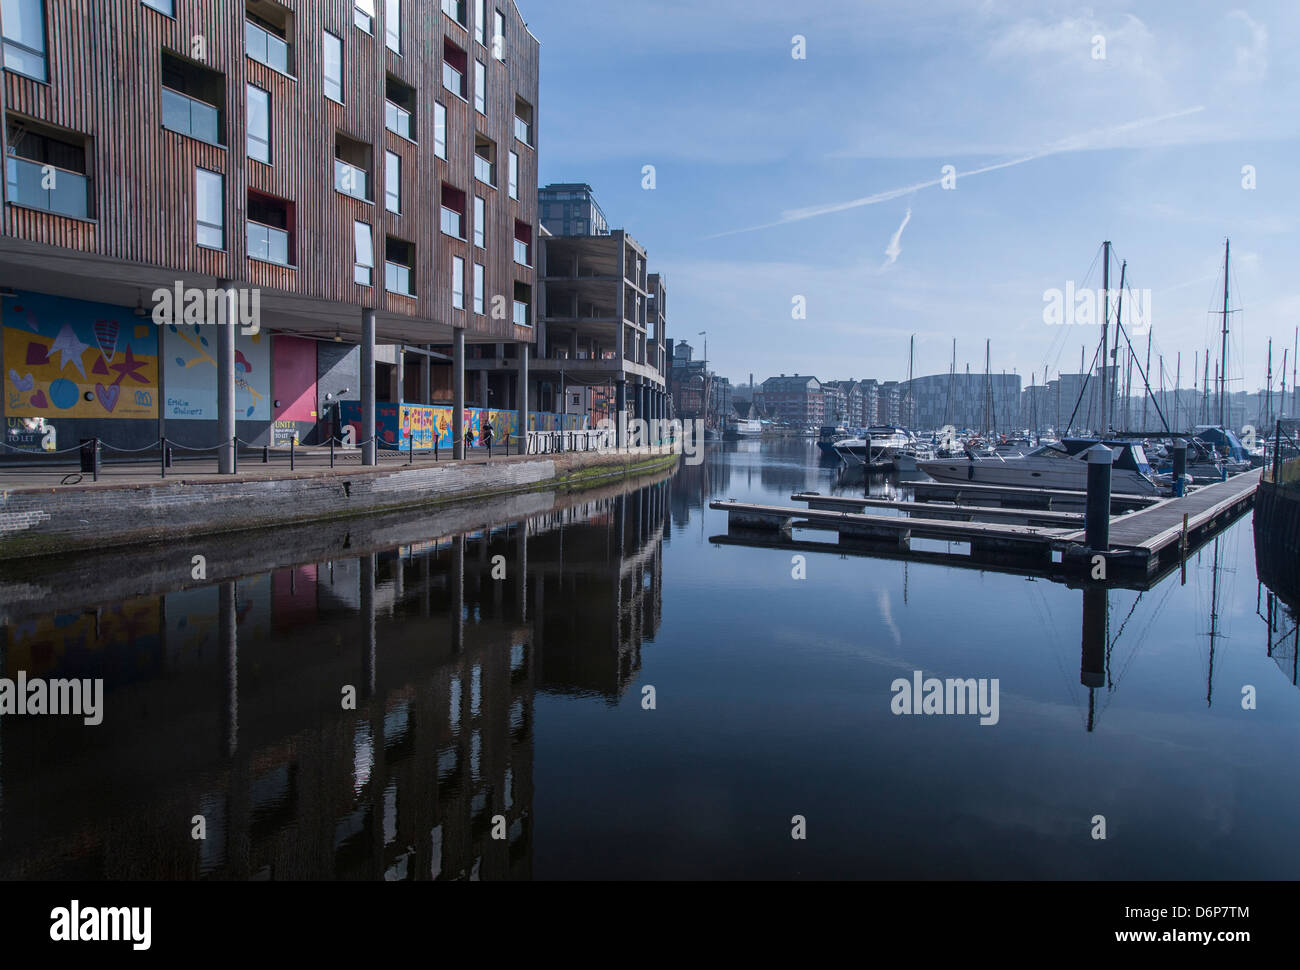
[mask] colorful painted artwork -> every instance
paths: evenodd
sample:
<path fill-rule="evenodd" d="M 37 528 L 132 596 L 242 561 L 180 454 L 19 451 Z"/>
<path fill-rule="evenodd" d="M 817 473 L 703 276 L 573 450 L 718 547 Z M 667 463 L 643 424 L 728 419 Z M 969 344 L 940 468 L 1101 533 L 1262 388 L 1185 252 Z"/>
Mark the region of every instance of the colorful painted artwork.
<path fill-rule="evenodd" d="M 20 622 L 9 627 L 9 643 L 5 656 L 6 677 L 12 677 L 21 669 L 31 677 L 52 678 L 103 677 L 108 687 L 153 677 L 162 669 L 160 598 L 141 597 L 93 610 L 51 614 Z"/>
<path fill-rule="evenodd" d="M 3 327 L 5 415 L 11 417 L 116 418 L 143 419 L 157 418 L 158 348 L 157 328 L 150 321 L 142 321 L 128 308 L 24 292 L 3 303 Z"/>
<path fill-rule="evenodd" d="M 164 381 L 166 392 L 164 418 L 182 420 L 217 420 L 216 345 L 217 328 L 206 325 L 181 325 L 159 326 L 163 336 Z M 271 420 L 270 382 L 271 360 L 269 335 L 262 333 L 250 336 L 236 332 L 236 419 L 267 421 Z"/>
<path fill-rule="evenodd" d="M 452 424 L 453 410 L 450 406 L 401 404 L 400 415 L 397 404 L 382 402 L 376 405 L 376 431 L 381 449 L 409 450 L 412 446 L 410 437 L 414 434 L 414 450 L 432 449 L 435 433 L 440 450 L 452 447 Z M 518 435 L 518 413 L 512 410 L 466 408 L 464 414 L 464 425 L 472 434 L 475 447 L 484 444 L 483 431 L 490 423 L 493 430 L 493 444 L 503 447 L 507 436 L 515 439 Z M 562 424 L 569 429 L 577 429 L 577 416 L 534 414 L 529 417 L 533 430 L 554 430 Z M 360 402 L 341 402 L 343 424 L 354 426 L 357 441 L 363 441 Z"/>

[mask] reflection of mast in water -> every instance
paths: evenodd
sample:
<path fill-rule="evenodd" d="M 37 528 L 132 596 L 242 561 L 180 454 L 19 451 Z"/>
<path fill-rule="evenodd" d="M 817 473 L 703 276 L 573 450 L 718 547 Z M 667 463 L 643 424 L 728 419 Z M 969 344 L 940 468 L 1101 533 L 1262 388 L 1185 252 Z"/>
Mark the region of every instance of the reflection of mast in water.
<path fill-rule="evenodd" d="M 1267 616 L 1260 615 L 1258 605 L 1260 592 L 1265 588 L 1261 582 L 1257 591 L 1257 614 L 1266 621 L 1267 639 L 1267 654 L 1291 682 L 1293 686 L 1300 686 L 1300 615 L 1291 614 L 1279 600 L 1278 596 L 1269 588 L 1267 595 Z M 1284 619 L 1289 616 L 1295 622 L 1291 630 L 1282 630 Z"/>
<path fill-rule="evenodd" d="M 1215 642 L 1218 631 L 1218 613 L 1217 609 L 1219 585 L 1219 537 L 1214 539 L 1214 553 L 1212 571 L 1212 588 L 1209 638 L 1210 638 L 1207 684 L 1207 707 L 1212 706 L 1212 693 L 1215 652 Z"/>

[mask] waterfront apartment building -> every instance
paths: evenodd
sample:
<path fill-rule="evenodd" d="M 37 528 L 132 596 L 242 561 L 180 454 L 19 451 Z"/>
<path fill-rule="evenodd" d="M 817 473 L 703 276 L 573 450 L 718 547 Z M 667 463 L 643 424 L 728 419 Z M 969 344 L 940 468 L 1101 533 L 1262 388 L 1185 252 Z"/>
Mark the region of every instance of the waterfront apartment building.
<path fill-rule="evenodd" d="M 826 392 L 825 409 L 827 423 L 841 424 L 855 428 L 862 427 L 869 423 L 864 416 L 864 395 L 862 383 L 852 380 L 822 382 Z"/>
<path fill-rule="evenodd" d="M 1021 378 L 1015 374 L 956 374 L 945 373 L 918 377 L 902 384 L 903 412 L 910 406 L 913 413 L 909 426 L 917 430 L 935 430 L 950 424 L 959 429 L 1010 431 L 1022 429 L 1021 412 Z"/>
<path fill-rule="evenodd" d="M 767 414 L 778 422 L 798 427 L 821 426 L 827 418 L 824 391 L 821 383 L 816 377 L 795 375 L 789 376 L 783 374 L 763 381 L 760 405 Z"/>
<path fill-rule="evenodd" d="M 3 6 L 5 187 L 0 253 L 5 419 L 48 420 L 63 443 L 94 435 L 124 448 L 156 440 L 266 443 L 276 431 L 321 432 L 333 404 L 355 401 L 368 437 L 374 434 L 376 400 L 451 403 L 456 442 L 464 419 L 466 345 L 490 346 L 513 374 L 497 386 L 526 425 L 529 400 L 527 362 L 535 336 L 539 47 L 512 0 L 339 0 L 331 3 L 258 0 L 6 0 Z M 212 311 L 156 316 L 168 294 L 208 293 L 235 290 L 240 307 L 256 310 L 258 328 L 210 327 Z"/>
<path fill-rule="evenodd" d="M 603 211 L 595 199 L 593 187 L 584 183 L 553 183 L 538 190 L 539 217 L 542 225 L 554 236 L 600 236 L 609 234 L 609 224 Z"/>
<path fill-rule="evenodd" d="M 647 251 L 625 230 L 611 230 L 606 234 L 553 235 L 547 228 L 541 236 L 543 271 L 536 360 L 533 365 L 543 401 L 567 396 L 579 388 L 590 401 L 603 388 L 609 405 L 588 410 L 589 423 L 624 412 L 630 417 L 667 418 L 669 410 L 666 376 L 667 285 L 662 275 L 649 273 Z"/>

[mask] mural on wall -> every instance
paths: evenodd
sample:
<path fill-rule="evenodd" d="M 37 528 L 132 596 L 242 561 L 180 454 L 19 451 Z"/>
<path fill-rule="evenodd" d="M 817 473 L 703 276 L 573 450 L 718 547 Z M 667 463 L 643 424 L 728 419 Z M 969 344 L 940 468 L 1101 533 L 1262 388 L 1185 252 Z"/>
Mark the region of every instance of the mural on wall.
<path fill-rule="evenodd" d="M 389 403 L 381 402 L 376 405 L 376 431 L 381 448 L 397 450 L 427 450 L 432 448 L 435 435 L 440 449 L 452 447 L 452 410 L 451 406 L 400 405 Z M 468 408 L 464 412 L 464 425 L 472 434 L 475 445 L 484 444 L 483 432 L 489 423 L 492 427 L 494 445 L 503 446 L 507 435 L 514 437 L 519 434 L 518 413 L 512 410 Z M 556 414 L 531 414 L 530 421 L 531 430 L 557 430 L 562 425 L 571 430 L 577 428 L 577 416 L 564 416 Z M 342 402 L 343 425 L 354 425 L 357 442 L 362 441 L 361 408 L 359 402 Z"/>
<path fill-rule="evenodd" d="M 163 338 L 164 380 L 166 391 L 164 418 L 183 420 L 217 420 L 216 356 L 216 327 L 201 325 L 173 325 L 160 326 Z M 240 420 L 269 421 L 271 417 L 270 384 L 271 357 L 269 335 L 259 333 L 251 336 L 236 332 L 236 417 Z"/>
<path fill-rule="evenodd" d="M 158 415 L 158 341 L 156 325 L 136 317 L 129 308 L 22 292 L 3 303 L 3 330 L 5 415 L 11 417 L 156 419 Z"/>

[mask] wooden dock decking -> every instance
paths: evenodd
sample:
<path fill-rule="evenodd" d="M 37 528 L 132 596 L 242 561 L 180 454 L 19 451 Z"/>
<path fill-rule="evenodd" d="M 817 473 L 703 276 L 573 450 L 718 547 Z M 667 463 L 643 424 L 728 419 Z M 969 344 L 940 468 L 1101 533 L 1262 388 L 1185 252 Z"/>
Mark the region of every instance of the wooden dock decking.
<path fill-rule="evenodd" d="M 1032 508 L 1051 510 L 1063 505 L 1082 509 L 1086 501 L 1086 492 L 1081 490 L 1034 488 L 1017 488 L 1006 486 L 944 482 L 909 482 L 917 502 L 938 501 L 985 507 Z M 1162 501 L 1161 497 L 1123 494 L 1112 494 L 1111 503 L 1112 513 L 1144 508 Z"/>
<path fill-rule="evenodd" d="M 711 501 L 709 508 L 728 512 L 729 531 L 774 533 L 789 537 L 794 527 L 836 531 L 842 543 L 862 543 L 905 549 L 913 537 L 970 544 L 971 558 L 1010 557 L 1022 563 L 1052 562 L 1055 554 L 1063 564 L 1081 566 L 1101 553 L 1121 569 L 1138 570 L 1149 575 L 1158 569 L 1163 551 L 1183 549 L 1184 530 L 1189 544 L 1249 508 L 1260 480 L 1259 470 L 1196 489 L 1182 498 L 1153 499 L 1137 496 L 1121 496 L 1124 505 L 1138 510 L 1111 516 L 1109 550 L 1087 549 L 1084 516 L 1041 508 L 898 502 L 867 497 L 825 496 L 815 493 L 796 493 L 791 500 L 808 504 L 808 509 L 727 501 Z M 869 514 L 868 508 L 890 508 L 902 514 L 895 515 Z M 1050 505 L 1053 495 L 1036 497 Z M 1017 519 L 1016 524 L 989 519 Z M 955 486 L 959 490 L 988 486 Z"/>

